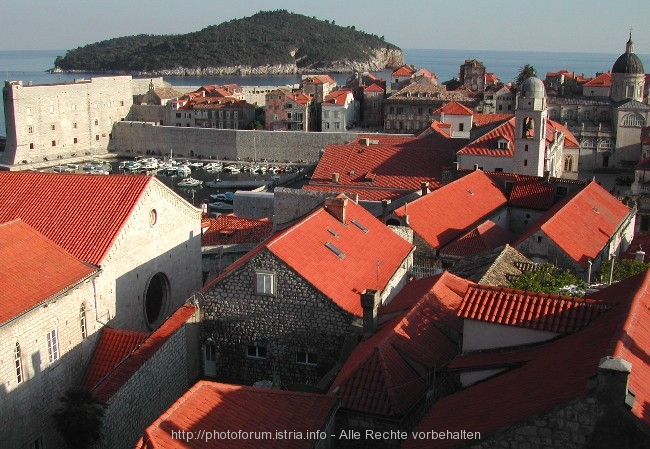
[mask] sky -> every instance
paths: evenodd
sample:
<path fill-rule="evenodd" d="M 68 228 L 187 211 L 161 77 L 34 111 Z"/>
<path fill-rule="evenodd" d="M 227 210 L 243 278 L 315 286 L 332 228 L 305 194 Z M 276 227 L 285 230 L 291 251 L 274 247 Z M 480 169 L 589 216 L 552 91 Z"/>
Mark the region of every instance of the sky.
<path fill-rule="evenodd" d="M 1 8 L 3 19 L 0 23 L 0 50 L 66 50 L 112 38 L 140 34 L 183 34 L 199 30 L 207 26 L 251 16 L 260 11 L 281 9 L 355 28 L 385 38 L 388 42 L 404 49 L 448 49 L 609 53 L 622 53 L 631 27 L 636 54 L 650 54 L 650 35 L 647 24 L 650 13 L 650 0 L 626 0 L 622 2 L 607 0 L 547 0 L 543 2 L 524 0 L 466 0 L 462 2 L 435 0 L 354 0 L 350 1 L 246 0 L 233 1 L 213 0 L 195 0 L 185 3 L 166 0 L 28 0 L 7 0 Z"/>

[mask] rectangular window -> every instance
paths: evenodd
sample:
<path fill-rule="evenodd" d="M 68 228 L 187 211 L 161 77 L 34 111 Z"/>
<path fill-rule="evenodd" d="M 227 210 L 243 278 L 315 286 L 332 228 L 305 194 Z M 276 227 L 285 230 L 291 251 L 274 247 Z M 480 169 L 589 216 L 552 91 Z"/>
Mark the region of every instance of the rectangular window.
<path fill-rule="evenodd" d="M 275 295 L 275 279 L 274 273 L 268 272 L 256 272 L 256 294 Z"/>
<path fill-rule="evenodd" d="M 56 129 L 56 125 L 52 124 L 51 126 L 51 130 L 55 131 L 54 130 Z"/>
<path fill-rule="evenodd" d="M 316 366 L 317 364 L 317 355 L 311 352 L 297 351 L 296 354 L 296 363 L 300 364 Z"/>
<path fill-rule="evenodd" d="M 528 165 L 527 162 L 529 161 L 525 160 L 524 159 L 524 164 L 522 165 L 527 166 Z"/>
<path fill-rule="evenodd" d="M 181 118 L 182 114 L 180 113 L 176 113 L 176 118 Z"/>
<path fill-rule="evenodd" d="M 527 144 L 526 143 L 524 150 L 527 151 L 529 150 L 529 148 Z"/>
<path fill-rule="evenodd" d="M 28 128 L 28 133 L 31 134 L 33 133 L 33 128 L 34 127 L 30 126 Z"/>
<path fill-rule="evenodd" d="M 80 310 L 80 325 L 81 329 L 82 339 L 85 339 L 87 336 L 86 315 L 85 311 L 85 307 L 82 303 Z"/>
<path fill-rule="evenodd" d="M 96 141 L 99 141 L 100 137 L 99 139 L 99 135 L 96 135 Z"/>
<path fill-rule="evenodd" d="M 21 350 L 20 346 L 18 342 L 16 342 L 16 345 L 14 349 L 14 356 L 16 372 L 16 376 L 17 382 L 18 384 L 22 383 L 23 379 L 23 375 L 21 355 Z"/>
<path fill-rule="evenodd" d="M 458 128 L 459 132 L 465 131 L 464 130 L 464 125 L 463 123 L 459 123 L 459 130 Z"/>
<path fill-rule="evenodd" d="M 77 122 L 73 122 L 72 125 L 72 127 L 76 129 L 77 127 Z"/>
<path fill-rule="evenodd" d="M 217 372 L 217 355 L 215 343 L 207 342 L 204 347 L 204 375 L 211 377 L 216 376 Z"/>
<path fill-rule="evenodd" d="M 50 106 L 49 109 L 49 111 L 50 113 L 54 113 L 54 106 Z"/>
<path fill-rule="evenodd" d="M 29 146 L 30 149 L 34 149 L 34 143 L 30 143 Z"/>
<path fill-rule="evenodd" d="M 49 362 L 52 363 L 59 359 L 59 348 L 57 330 L 55 329 L 50 332 L 48 332 L 47 337 L 48 352 L 49 358 Z"/>
<path fill-rule="evenodd" d="M 56 142 L 54 139 L 52 142 L 52 147 L 55 147 L 56 146 Z"/>
<path fill-rule="evenodd" d="M 73 139 L 73 143 L 76 144 L 78 143 L 78 139 L 76 137 Z"/>
<path fill-rule="evenodd" d="M 267 347 L 257 342 L 250 344 L 247 348 L 247 358 L 265 359 L 267 356 Z"/>
<path fill-rule="evenodd" d="M 340 129 L 340 124 L 339 122 L 335 122 L 334 124 L 334 128 L 336 129 Z"/>

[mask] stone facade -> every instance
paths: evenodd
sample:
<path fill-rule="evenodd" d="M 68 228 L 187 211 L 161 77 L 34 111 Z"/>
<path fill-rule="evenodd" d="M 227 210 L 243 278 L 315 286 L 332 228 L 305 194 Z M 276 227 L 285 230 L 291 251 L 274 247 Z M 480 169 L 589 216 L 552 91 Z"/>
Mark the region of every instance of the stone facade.
<path fill-rule="evenodd" d="M 97 278 L 93 277 L 79 284 L 67 292 L 48 301 L 0 327 L 0 424 L 0 438 L 3 447 L 13 448 L 32 447 L 62 448 L 62 441 L 55 430 L 51 415 L 59 406 L 58 398 L 69 388 L 79 383 L 85 366 L 91 355 L 96 341 L 97 331 L 103 326 L 96 320 L 95 305 L 93 299 Z M 49 362 L 48 334 L 54 330 L 57 336 L 59 359 Z M 17 343 L 20 347 L 19 357 L 22 380 L 18 383 L 15 353 Z M 86 337 L 82 333 L 81 322 L 82 312 L 85 319 Z M 28 446 L 39 440 L 42 446 Z"/>
<path fill-rule="evenodd" d="M 96 448 L 117 449 L 132 449 L 145 428 L 155 420 L 172 404 L 197 380 L 199 373 L 198 355 L 199 351 L 198 341 L 199 335 L 199 313 L 173 333 L 152 356 L 141 365 L 138 369 L 109 400 L 103 423 L 103 438 Z"/>
<path fill-rule="evenodd" d="M 201 286 L 201 243 L 200 212 L 157 180 L 152 179 L 126 224 L 102 262 L 102 272 L 96 282 L 94 297 L 97 304 L 97 320 L 117 328 L 144 331 L 153 330 Z M 152 322 L 148 321 L 146 310 L 146 296 L 148 288 L 155 279 L 161 279 L 164 291 L 160 313 Z"/>
<path fill-rule="evenodd" d="M 262 250 L 224 279 L 209 287 L 205 294 L 205 316 L 203 330 L 203 344 L 213 345 L 216 350 L 216 380 L 249 385 L 262 380 L 271 380 L 274 386 L 293 384 L 306 384 L 315 385 L 337 362 L 347 333 L 356 317 L 342 309 L 296 274 L 293 270 L 266 250 Z M 273 296 L 256 293 L 256 270 L 274 273 L 277 293 Z"/>

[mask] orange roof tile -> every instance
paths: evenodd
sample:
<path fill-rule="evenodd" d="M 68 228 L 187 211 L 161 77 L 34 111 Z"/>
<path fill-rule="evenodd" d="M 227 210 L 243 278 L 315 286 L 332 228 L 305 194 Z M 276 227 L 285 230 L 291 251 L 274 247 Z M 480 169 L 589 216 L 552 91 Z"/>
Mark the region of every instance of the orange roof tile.
<path fill-rule="evenodd" d="M 415 70 L 413 66 L 407 65 L 402 65 L 402 66 L 392 71 L 392 76 L 410 76 L 415 73 Z"/>
<path fill-rule="evenodd" d="M 350 98 L 354 97 L 351 91 L 343 89 L 335 91 L 328 94 L 323 100 L 323 104 L 328 104 L 345 105 Z"/>
<path fill-rule="evenodd" d="M 551 208 L 531 226 L 525 232 L 513 246 L 516 247 L 540 229 L 559 247 L 572 259 L 583 266 L 587 266 L 588 261 L 596 258 L 609 240 L 617 230 L 631 210 L 596 182 L 592 182 L 583 189 L 573 196 Z"/>
<path fill-rule="evenodd" d="M 612 83 L 611 74 L 612 73 L 608 72 L 600 75 L 585 83 L 583 87 L 611 87 Z"/>
<path fill-rule="evenodd" d="M 444 271 L 441 275 L 409 282 L 385 309 L 379 311 L 385 313 L 404 307 L 406 311 L 396 318 L 384 324 L 373 336 L 359 344 L 348 358 L 330 388 L 330 392 L 340 397 L 343 407 L 359 412 L 388 417 L 404 415 L 421 396 L 428 386 L 417 367 L 430 370 L 451 360 L 458 353 L 458 344 L 438 328 L 442 325 L 459 331 L 462 322 L 456 316 L 456 311 L 461 301 L 463 293 L 471 283 Z"/>
<path fill-rule="evenodd" d="M 319 430 L 328 430 L 326 426 L 330 423 L 338 407 L 338 401 L 335 397 L 328 395 L 277 390 L 219 383 L 200 380 L 144 431 L 142 438 L 136 444 L 136 449 L 174 448 L 189 447 L 196 449 L 229 448 L 254 449 L 262 448 L 269 449 L 280 447 L 290 449 L 308 449 L 316 446 L 319 440 L 308 435 L 317 435 Z M 234 439 L 214 438 L 198 438 L 199 435 L 225 434 L 228 432 L 237 435 L 261 435 L 268 431 L 269 438 L 256 437 L 244 438 L 238 436 L 235 444 Z M 198 436 L 190 442 L 182 444 L 178 436 L 180 431 Z M 283 432 L 285 436 L 279 445 L 276 432 Z M 303 438 L 294 438 L 292 432 L 300 433 Z"/>
<path fill-rule="evenodd" d="M 20 220 L 13 220 L 5 223 L 0 223 L 0 325 L 4 324 L 72 287 L 81 281 L 96 273 L 96 269 L 83 263 L 27 224 Z"/>
<path fill-rule="evenodd" d="M 127 357 L 112 370 L 105 375 L 93 389 L 93 392 L 100 401 L 107 403 L 111 398 L 141 367 L 148 360 L 160 349 L 167 339 L 182 327 L 196 312 L 195 307 L 188 305 L 184 305 L 177 310 L 157 329 L 152 333 L 132 352 L 127 355 Z"/>
<path fill-rule="evenodd" d="M 479 155 L 499 157 L 513 157 L 514 151 L 514 132 L 515 118 L 513 117 L 485 134 L 476 139 L 460 150 L 459 149 L 458 154 Z M 507 148 L 499 148 L 498 142 L 503 139 L 507 140 L 509 144 Z"/>
<path fill-rule="evenodd" d="M 469 257 L 504 245 L 512 242 L 517 238 L 513 233 L 490 220 L 487 220 L 441 249 L 439 255 L 444 256 Z"/>
<path fill-rule="evenodd" d="M 80 260 L 101 266 L 103 259 L 149 183 L 158 181 L 153 177 L 142 175 L 118 175 L 104 176 L 25 172 L 0 172 L 0 222 L 20 218 Z"/>
<path fill-rule="evenodd" d="M 528 348 L 469 355 L 473 363 L 458 363 L 455 359 L 450 366 L 492 369 L 501 365 L 510 369 L 491 378 L 438 400 L 417 427 L 415 431 L 428 431 L 442 429 L 453 432 L 468 430 L 479 433 L 484 441 L 492 434 L 538 414 L 547 412 L 574 399 L 584 397 L 588 392 L 589 380 L 597 376 L 600 359 L 608 355 L 625 358 L 634 365 L 629 378 L 629 387 L 636 395 L 632 413 L 639 419 L 650 425 L 650 416 L 647 412 L 650 402 L 650 366 L 644 352 L 639 349 L 650 345 L 650 271 L 625 280 L 591 295 L 592 299 L 605 300 L 618 304 L 588 325 L 573 334 Z M 402 445 L 403 449 L 424 449 L 430 447 L 430 441 L 410 439 Z M 437 440 L 436 447 L 441 449 L 463 446 L 467 440 Z"/>
<path fill-rule="evenodd" d="M 514 114 L 486 114 L 478 113 L 473 115 L 473 126 L 480 127 L 500 122 L 504 122 L 514 117 Z"/>
<path fill-rule="evenodd" d="M 233 214 L 228 214 L 213 218 L 209 218 L 202 220 L 202 228 L 205 229 L 202 235 L 202 246 L 212 246 L 233 244 L 258 243 L 270 236 L 272 231 L 272 222 L 267 218 L 259 220 L 240 218 Z"/>
<path fill-rule="evenodd" d="M 643 262 L 648 263 L 650 262 L 650 236 L 649 232 L 644 234 L 638 234 L 633 237 L 632 241 L 626 251 L 621 257 L 622 259 L 635 260 L 637 257 L 637 252 L 640 251 L 644 252 L 643 258 Z"/>
<path fill-rule="evenodd" d="M 113 329 L 109 327 L 104 327 L 101 332 L 99 339 L 85 373 L 82 381 L 81 386 L 92 389 L 130 354 L 148 337 L 147 333 L 124 330 Z"/>
<path fill-rule="evenodd" d="M 473 110 L 457 102 L 450 102 L 439 108 L 435 112 L 434 110 L 434 114 L 439 114 L 443 113 L 446 115 L 458 115 L 465 116 L 470 115 L 471 117 L 474 113 Z"/>
<path fill-rule="evenodd" d="M 499 187 L 483 171 L 475 171 L 396 210 L 396 214 L 401 217 L 408 215 L 410 227 L 430 245 L 434 248 L 440 248 L 459 236 L 467 230 L 483 221 L 492 213 L 506 205 L 507 199 Z"/>
<path fill-rule="evenodd" d="M 364 91 L 367 92 L 381 92 L 383 93 L 385 89 L 381 87 L 378 83 L 374 83 L 369 86 L 364 88 Z"/>
<path fill-rule="evenodd" d="M 511 326 L 527 328 L 558 333 L 567 333 L 574 332 L 585 326 L 612 307 L 611 303 L 583 298 L 515 290 L 503 287 L 487 286 L 477 286 L 469 288 L 458 310 L 458 316 L 465 319 L 470 319 Z"/>
<path fill-rule="evenodd" d="M 382 290 L 413 249 L 413 245 L 400 237 L 374 217 L 361 206 L 339 194 L 339 200 L 347 200 L 346 208 L 347 224 L 343 224 L 323 207 L 319 208 L 292 227 L 271 238 L 265 245 L 268 250 L 292 268 L 302 277 L 343 309 L 358 316 L 362 314 L 359 293 L 368 288 Z M 337 255 L 331 248 L 332 246 L 340 251 L 342 255 Z"/>

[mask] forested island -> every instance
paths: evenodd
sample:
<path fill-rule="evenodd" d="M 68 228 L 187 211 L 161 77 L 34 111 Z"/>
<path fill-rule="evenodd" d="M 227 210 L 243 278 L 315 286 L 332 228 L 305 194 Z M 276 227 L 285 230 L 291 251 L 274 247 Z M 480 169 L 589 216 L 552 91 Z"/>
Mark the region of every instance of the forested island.
<path fill-rule="evenodd" d="M 337 26 L 333 21 L 323 20 L 292 13 L 285 10 L 258 12 L 253 16 L 206 27 L 199 31 L 181 35 L 140 35 L 114 38 L 67 51 L 66 56 L 58 56 L 54 62 L 54 70 L 68 72 L 95 72 L 124 73 L 140 75 L 187 75 L 192 76 L 234 74 L 279 74 L 309 72 L 336 72 L 343 73 L 355 70 L 368 70 L 373 71 L 397 67 L 404 63 L 402 50 L 387 42 L 384 38 L 348 27 Z"/>

